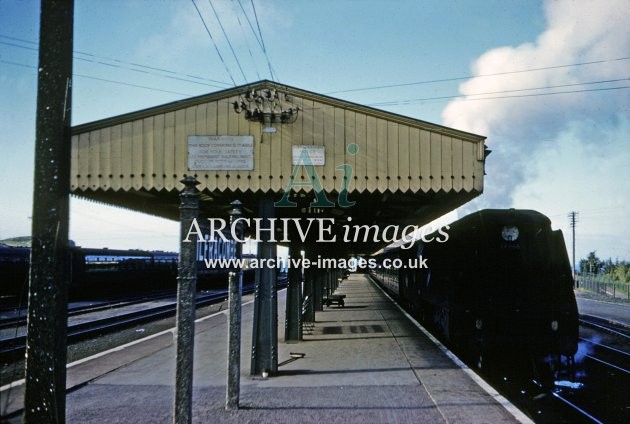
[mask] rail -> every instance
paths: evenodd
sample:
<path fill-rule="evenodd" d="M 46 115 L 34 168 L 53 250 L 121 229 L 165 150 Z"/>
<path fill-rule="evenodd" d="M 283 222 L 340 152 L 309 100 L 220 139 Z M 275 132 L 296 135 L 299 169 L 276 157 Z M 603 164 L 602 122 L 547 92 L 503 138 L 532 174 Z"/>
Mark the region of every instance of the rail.
<path fill-rule="evenodd" d="M 176 312 L 176 301 L 169 304 L 117 315 L 68 326 L 68 331 L 67 335 L 68 343 L 72 343 L 119 330 L 137 324 L 173 316 Z M 0 362 L 7 363 L 14 361 L 23 357 L 25 351 L 26 335 L 20 335 L 2 340 L 0 347 Z M 196 300 L 196 307 L 209 305 L 227 299 L 228 294 L 226 289 L 203 295 L 199 295 Z M 243 294 L 254 293 L 255 284 L 243 285 Z M 278 287 L 286 286 L 287 280 L 285 276 L 280 276 L 277 281 Z M 17 321 L 12 325 L 20 325 Z M 93 312 L 93 308 L 87 312 Z"/>
<path fill-rule="evenodd" d="M 84 340 L 88 338 L 98 336 L 137 324 L 169 317 L 174 315 L 176 311 L 176 301 L 166 305 L 125 313 L 68 326 L 67 339 L 69 344 Z M 0 358 L 3 363 L 12 361 L 24 355 L 26 340 L 26 335 L 21 335 L 3 340 L 0 349 Z M 209 295 L 201 296 L 197 298 L 197 307 L 203 306 L 226 299 L 227 293 L 223 291 Z"/>
<path fill-rule="evenodd" d="M 68 307 L 68 317 L 105 310 L 109 310 L 126 306 L 173 297 L 177 294 L 172 290 L 158 293 L 154 295 L 142 295 L 135 297 L 128 298 L 127 300 L 117 299 L 96 304 L 84 305 L 72 307 Z M 0 329 L 13 328 L 17 326 L 26 325 L 27 317 L 27 308 L 6 308 L 3 312 L 12 312 L 16 315 L 0 319 Z"/>

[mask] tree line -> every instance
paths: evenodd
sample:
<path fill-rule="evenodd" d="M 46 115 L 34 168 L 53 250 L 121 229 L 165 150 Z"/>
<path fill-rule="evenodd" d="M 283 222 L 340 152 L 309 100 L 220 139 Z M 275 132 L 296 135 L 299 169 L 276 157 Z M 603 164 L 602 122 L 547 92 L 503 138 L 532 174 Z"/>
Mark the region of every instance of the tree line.
<path fill-rule="evenodd" d="M 579 262 L 579 266 L 580 272 L 585 273 L 604 275 L 623 283 L 630 283 L 630 262 L 626 261 L 620 261 L 618 260 L 614 261 L 610 258 L 606 260 L 602 260 L 596 256 L 596 252 L 594 251 L 589 253 L 586 259 L 581 259 Z"/>

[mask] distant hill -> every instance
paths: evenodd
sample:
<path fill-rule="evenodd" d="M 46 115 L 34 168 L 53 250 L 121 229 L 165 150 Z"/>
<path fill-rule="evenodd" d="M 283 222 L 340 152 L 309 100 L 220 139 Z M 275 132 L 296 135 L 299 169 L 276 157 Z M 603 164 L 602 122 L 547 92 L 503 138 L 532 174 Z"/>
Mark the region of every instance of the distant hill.
<path fill-rule="evenodd" d="M 19 236 L 21 237 L 16 237 L 4 239 L 5 240 L 0 240 L 0 244 L 3 244 L 10 247 L 24 247 L 31 248 L 32 236 Z M 75 246 L 75 244 L 71 239 L 68 244 L 71 246 Z"/>
<path fill-rule="evenodd" d="M 2 240 L 0 240 L 0 243 L 10 247 L 29 247 L 30 249 L 31 245 L 32 237 L 30 236 L 22 236 L 20 237 L 15 237 Z"/>

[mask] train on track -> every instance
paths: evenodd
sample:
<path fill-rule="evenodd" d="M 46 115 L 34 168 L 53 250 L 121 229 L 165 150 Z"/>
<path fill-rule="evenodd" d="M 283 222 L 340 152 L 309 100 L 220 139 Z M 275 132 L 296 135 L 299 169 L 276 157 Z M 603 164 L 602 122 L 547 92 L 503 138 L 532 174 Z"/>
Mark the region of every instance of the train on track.
<path fill-rule="evenodd" d="M 177 273 L 177 254 L 172 252 L 86 248 L 72 246 L 69 250 L 69 259 L 71 263 L 71 274 L 69 291 L 71 298 L 98 297 L 116 296 L 154 290 L 162 290 L 173 287 Z M 15 247 L 0 243 L 0 278 L 3 295 L 2 303 L 10 305 L 16 303 L 25 304 L 28 286 L 28 278 L 30 254 L 30 248 L 22 246 Z"/>
<path fill-rule="evenodd" d="M 137 250 L 126 250 L 102 248 L 87 248 L 75 246 L 69 248 L 71 266 L 71 273 L 69 293 L 71 299 L 101 298 L 121 297 L 154 291 L 175 289 L 178 263 L 178 254 L 173 252 Z M 12 246 L 8 244 L 0 243 L 0 286 L 2 295 L 0 302 L 2 307 L 12 307 L 25 304 L 28 288 L 28 280 L 30 248 L 25 246 Z M 234 255 L 232 248 L 218 244 L 208 247 L 208 243 L 198 243 L 198 273 L 197 288 L 202 289 L 215 289 L 227 286 L 228 269 L 208 269 L 202 259 L 230 258 Z M 253 270 L 245 270 L 244 275 L 244 283 L 253 280 Z"/>
<path fill-rule="evenodd" d="M 524 354 L 538 364 L 558 364 L 563 356 L 572 364 L 578 343 L 578 312 L 573 287 L 573 278 L 562 231 L 552 230 L 550 220 L 543 214 L 530 210 L 497 210 L 489 209 L 473 213 L 426 237 L 409 248 L 388 248 L 376 256 L 380 266 L 370 271 L 372 276 L 398 299 L 399 303 L 422 322 L 431 327 L 452 346 L 462 351 L 480 367 L 486 358 L 508 357 L 512 353 Z M 407 266 L 414 263 L 427 265 L 425 267 Z"/>

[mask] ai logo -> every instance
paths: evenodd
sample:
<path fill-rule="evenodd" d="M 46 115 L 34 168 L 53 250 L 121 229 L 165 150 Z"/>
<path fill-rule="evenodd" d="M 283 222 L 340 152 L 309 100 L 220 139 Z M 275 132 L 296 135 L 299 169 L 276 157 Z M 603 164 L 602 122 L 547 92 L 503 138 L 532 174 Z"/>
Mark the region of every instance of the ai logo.
<path fill-rule="evenodd" d="M 316 200 L 310 203 L 310 207 L 334 207 L 335 203 L 329 201 L 324 191 L 318 174 L 314 166 L 314 162 L 309 153 L 309 149 L 302 149 L 293 167 L 291 176 L 284 193 L 283 198 L 273 205 L 277 207 L 297 207 L 297 203 L 289 200 L 289 197 L 292 187 L 303 187 L 308 186 L 312 187 L 315 193 Z M 339 206 L 344 208 L 353 206 L 356 202 L 348 200 L 348 187 L 353 175 L 352 165 L 344 163 L 335 167 L 336 171 L 342 171 L 343 175 L 341 180 L 337 202 Z M 351 155 L 356 155 L 359 150 L 358 144 L 353 143 L 347 146 L 347 153 Z M 304 169 L 305 173 L 309 179 L 306 181 L 295 181 L 302 166 Z"/>

